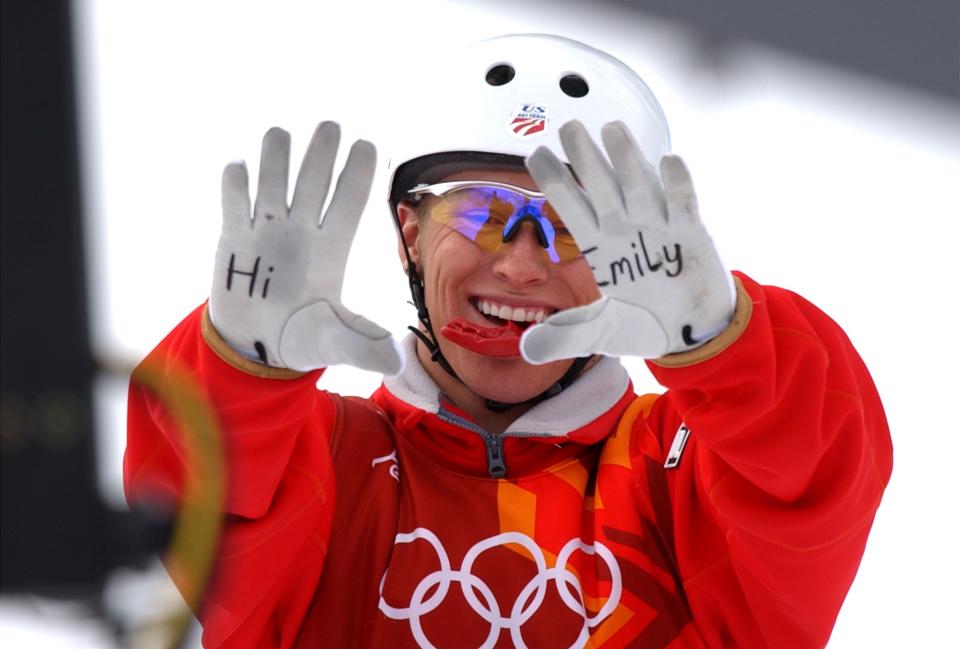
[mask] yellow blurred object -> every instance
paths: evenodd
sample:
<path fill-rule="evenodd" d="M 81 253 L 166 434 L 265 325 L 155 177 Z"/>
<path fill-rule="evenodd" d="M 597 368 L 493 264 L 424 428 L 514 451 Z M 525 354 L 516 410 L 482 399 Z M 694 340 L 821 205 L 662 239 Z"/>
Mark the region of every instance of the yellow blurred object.
<path fill-rule="evenodd" d="M 192 614 L 201 605 L 214 560 L 222 525 L 222 508 L 225 492 L 225 477 L 221 438 L 217 418 L 202 389 L 187 372 L 172 368 L 169 363 L 148 358 L 134 370 L 131 379 L 155 394 L 177 422 L 182 434 L 187 466 L 182 500 L 164 562 L 171 577 L 182 595 L 185 604 L 177 614 L 166 618 L 163 646 L 171 648 L 180 647 L 190 625 Z M 132 643 L 133 647 L 157 646 L 156 629 L 147 634 L 136 634 Z"/>

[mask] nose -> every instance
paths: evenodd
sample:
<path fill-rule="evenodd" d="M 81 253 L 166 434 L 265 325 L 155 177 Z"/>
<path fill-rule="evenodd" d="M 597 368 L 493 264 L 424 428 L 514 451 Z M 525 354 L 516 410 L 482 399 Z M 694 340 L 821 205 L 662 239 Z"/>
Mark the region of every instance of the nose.
<path fill-rule="evenodd" d="M 519 229 L 509 241 L 502 244 L 496 253 L 493 265 L 493 272 L 499 279 L 518 287 L 533 286 L 544 282 L 548 279 L 551 264 L 545 250 L 540 243 L 534 223 L 526 222 L 520 225 Z"/>

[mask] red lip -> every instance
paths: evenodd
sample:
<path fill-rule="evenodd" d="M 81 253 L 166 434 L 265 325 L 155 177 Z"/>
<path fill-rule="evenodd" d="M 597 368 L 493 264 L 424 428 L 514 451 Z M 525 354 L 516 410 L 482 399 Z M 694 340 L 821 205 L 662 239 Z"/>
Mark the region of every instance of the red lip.
<path fill-rule="evenodd" d="M 519 344 L 523 329 L 515 321 L 510 321 L 500 326 L 489 326 L 479 325 L 463 318 L 458 318 L 442 326 L 441 331 L 442 335 L 452 342 L 464 348 L 477 353 L 494 357 L 520 357 Z"/>

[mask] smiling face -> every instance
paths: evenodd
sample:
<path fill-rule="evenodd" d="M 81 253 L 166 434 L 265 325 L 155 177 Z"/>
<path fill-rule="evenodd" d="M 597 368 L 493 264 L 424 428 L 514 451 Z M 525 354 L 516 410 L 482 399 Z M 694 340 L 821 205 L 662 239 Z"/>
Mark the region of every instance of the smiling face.
<path fill-rule="evenodd" d="M 514 238 L 494 252 L 486 252 L 462 234 L 426 216 L 434 197 L 427 197 L 419 208 L 403 201 L 398 207 L 404 238 L 411 245 L 408 249 L 423 278 L 425 299 L 442 352 L 467 388 L 480 397 L 508 403 L 522 402 L 537 396 L 558 380 L 573 361 L 560 361 L 538 366 L 529 364 L 520 357 L 499 357 L 479 353 L 452 342 L 440 333 L 443 326 L 460 319 L 484 328 L 502 326 L 507 319 L 521 321 L 522 328 L 557 311 L 591 303 L 600 297 L 591 268 L 583 257 L 557 264 L 551 261 L 539 241 L 533 223 L 523 223 Z M 494 171 L 464 171 L 451 175 L 443 180 L 490 180 L 536 190 L 536 184 L 524 169 Z M 418 353 L 426 370 L 443 388 L 450 378 L 439 365 L 429 360 L 429 353 L 419 344 Z"/>

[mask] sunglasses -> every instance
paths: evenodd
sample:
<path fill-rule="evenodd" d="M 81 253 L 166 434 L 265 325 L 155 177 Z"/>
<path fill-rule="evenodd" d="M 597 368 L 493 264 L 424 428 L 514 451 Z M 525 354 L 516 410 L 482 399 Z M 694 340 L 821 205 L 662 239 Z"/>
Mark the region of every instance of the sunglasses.
<path fill-rule="evenodd" d="M 495 252 L 515 237 L 524 222 L 532 223 L 539 242 L 553 263 L 560 263 L 576 259 L 582 254 L 572 235 L 551 205 L 547 202 L 544 194 L 508 184 L 491 181 L 474 181 L 466 180 L 417 185 L 407 192 L 418 203 L 426 194 L 439 198 L 428 212 L 432 219 L 455 230 L 486 251 Z"/>

